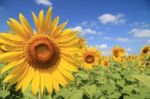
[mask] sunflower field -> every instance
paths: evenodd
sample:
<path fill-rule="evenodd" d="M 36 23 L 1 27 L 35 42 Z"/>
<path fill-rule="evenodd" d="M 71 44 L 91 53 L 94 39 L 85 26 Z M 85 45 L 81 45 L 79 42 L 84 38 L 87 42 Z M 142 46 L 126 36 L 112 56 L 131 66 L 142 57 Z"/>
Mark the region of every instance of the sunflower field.
<path fill-rule="evenodd" d="M 85 38 L 79 36 L 79 31 L 75 31 L 70 28 L 65 28 L 68 22 L 68 21 L 58 25 L 59 17 L 57 17 L 52 20 L 52 6 L 47 11 L 45 15 L 42 9 L 37 16 L 34 12 L 32 12 L 33 20 L 35 26 L 35 30 L 31 27 L 29 23 L 23 14 L 19 13 L 19 21 L 15 19 L 11 18 L 6 22 L 10 28 L 10 32 L 1 32 L 0 35 L 0 93 L 0 99 L 150 99 L 150 45 L 146 45 L 141 49 L 141 53 L 137 55 L 126 55 L 126 50 L 120 46 L 115 46 L 112 49 L 110 56 L 104 56 L 102 52 L 94 47 L 88 46 Z"/>

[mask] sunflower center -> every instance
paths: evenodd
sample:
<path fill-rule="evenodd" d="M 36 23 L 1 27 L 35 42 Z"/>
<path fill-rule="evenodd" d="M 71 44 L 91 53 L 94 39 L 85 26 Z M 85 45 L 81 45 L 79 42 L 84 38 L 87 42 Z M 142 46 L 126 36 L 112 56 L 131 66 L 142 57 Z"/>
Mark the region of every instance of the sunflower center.
<path fill-rule="evenodd" d="M 106 60 L 104 63 L 105 66 L 108 66 L 108 62 Z"/>
<path fill-rule="evenodd" d="M 119 57 L 119 52 L 118 51 L 114 51 L 114 55 L 115 57 Z"/>
<path fill-rule="evenodd" d="M 33 66 L 44 67 L 44 66 L 48 67 L 46 66 L 51 66 L 55 64 L 59 58 L 59 56 L 60 52 L 58 47 L 56 45 L 51 39 L 46 36 L 36 36 L 32 38 L 31 39 L 27 44 L 27 60 L 29 63 L 30 64 Z"/>
<path fill-rule="evenodd" d="M 146 47 L 144 50 L 143 48 L 143 53 L 145 53 L 145 55 L 148 51 L 148 49 Z"/>
<path fill-rule="evenodd" d="M 89 63 L 95 62 L 93 61 L 95 60 L 94 57 L 92 55 L 87 55 L 85 59 L 86 62 Z"/>

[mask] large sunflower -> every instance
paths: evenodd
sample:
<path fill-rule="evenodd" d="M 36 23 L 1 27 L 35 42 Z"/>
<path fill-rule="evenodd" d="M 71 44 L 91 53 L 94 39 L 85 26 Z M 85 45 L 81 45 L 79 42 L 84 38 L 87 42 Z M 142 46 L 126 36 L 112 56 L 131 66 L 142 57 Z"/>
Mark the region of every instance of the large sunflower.
<path fill-rule="evenodd" d="M 113 59 L 118 62 L 121 62 L 123 57 L 124 55 L 125 57 L 125 49 L 120 47 L 121 46 L 115 46 L 112 50 Z"/>
<path fill-rule="evenodd" d="M 82 51 L 80 55 L 80 59 L 82 63 L 82 67 L 86 69 L 91 69 L 93 66 L 98 65 L 100 57 L 101 57 L 101 53 L 97 50 L 96 49 L 96 48 L 91 47 L 87 48 L 89 47 L 82 49 Z"/>
<path fill-rule="evenodd" d="M 0 33 L 0 43 L 2 43 L 1 48 L 8 52 L 0 54 L 0 62 L 5 62 L 8 64 L 1 70 L 1 74 L 9 70 L 11 71 L 9 73 L 4 80 L 4 82 L 7 82 L 11 84 L 16 84 L 16 90 L 21 89 L 23 92 L 31 83 L 32 87 L 32 91 L 35 96 L 36 94 L 39 89 L 41 94 L 43 94 L 45 87 L 50 94 L 54 88 L 57 93 L 59 90 L 59 85 L 60 83 L 63 87 L 67 84 L 69 80 L 73 80 L 74 78 L 71 73 L 77 71 L 74 60 L 74 54 L 77 52 L 78 48 L 77 46 L 78 42 L 77 35 L 77 31 L 73 31 L 70 29 L 64 29 L 64 28 L 67 23 L 67 22 L 61 23 L 63 24 L 58 25 L 59 17 L 56 17 L 53 22 L 51 20 L 52 8 L 50 7 L 47 12 L 45 18 L 42 9 L 37 17 L 33 12 L 33 19 L 35 24 L 36 30 L 33 30 L 26 19 L 22 14 L 19 14 L 19 16 L 20 22 L 14 19 L 10 18 L 11 19 L 7 22 L 12 31 L 11 33 Z"/>

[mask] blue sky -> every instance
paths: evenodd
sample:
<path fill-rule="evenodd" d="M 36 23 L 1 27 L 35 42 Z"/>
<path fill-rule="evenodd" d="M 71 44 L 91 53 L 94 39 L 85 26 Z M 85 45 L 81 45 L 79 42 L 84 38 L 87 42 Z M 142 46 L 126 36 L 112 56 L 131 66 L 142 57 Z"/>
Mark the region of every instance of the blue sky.
<path fill-rule="evenodd" d="M 64 20 L 69 20 L 69 23 L 67 27 L 71 27 L 75 30 L 80 30 L 81 36 L 85 37 L 88 41 L 89 46 L 95 46 L 103 52 L 103 54 L 109 54 L 113 46 L 118 45 L 122 46 L 122 47 L 126 48 L 127 52 L 127 53 L 134 54 L 139 53 L 141 48 L 145 45 L 150 45 L 150 0 L 48 0 L 0 0 L 0 32 L 7 31 L 9 30 L 8 25 L 7 27 L 6 21 L 11 17 L 17 19 L 18 19 L 18 14 L 22 12 L 32 25 L 34 27 L 31 12 L 33 11 L 37 13 L 42 9 L 46 12 L 50 5 L 54 6 L 53 7 L 53 17 L 60 16 L 61 21 L 60 22 L 60 23 L 66 21 Z"/>

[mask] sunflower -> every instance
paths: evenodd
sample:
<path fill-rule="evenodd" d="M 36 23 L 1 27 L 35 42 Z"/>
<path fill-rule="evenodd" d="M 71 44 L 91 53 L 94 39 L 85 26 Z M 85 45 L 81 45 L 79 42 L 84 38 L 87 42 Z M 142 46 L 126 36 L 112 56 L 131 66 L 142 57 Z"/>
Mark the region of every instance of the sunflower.
<path fill-rule="evenodd" d="M 9 33 L 0 33 L 0 41 L 3 45 L 2 44 L 1 48 L 6 50 L 7 52 L 0 54 L 0 62 L 5 62 L 8 64 L 1 69 L 1 73 L 3 73 L 9 70 L 9 74 L 5 77 L 4 82 L 8 82 L 10 85 L 15 84 L 16 84 L 16 90 L 17 90 L 21 89 L 23 93 L 31 83 L 32 87 L 32 92 L 35 96 L 37 93 L 39 89 L 42 95 L 45 88 L 50 94 L 54 89 L 57 93 L 60 90 L 59 85 L 65 86 L 68 82 L 70 80 L 74 80 L 72 73 L 77 71 L 77 68 L 75 67 L 74 56 L 78 50 L 77 44 L 78 45 L 77 31 L 72 31 L 72 29 L 64 29 L 65 25 L 66 27 L 67 22 L 61 23 L 63 24 L 58 25 L 59 19 L 59 17 L 57 17 L 52 21 L 51 22 L 52 16 L 51 18 L 52 12 L 52 7 L 50 7 L 47 12 L 45 17 L 44 18 L 43 10 L 40 11 L 38 16 L 36 16 L 34 12 L 32 13 L 34 22 L 36 29 L 37 30 L 33 30 L 25 17 L 21 14 L 19 14 L 19 16 L 20 22 L 12 18 L 7 22 L 12 32 L 8 34 Z"/>
<path fill-rule="evenodd" d="M 134 61 L 138 59 L 138 56 L 136 55 L 129 55 L 127 58 L 128 61 Z"/>
<path fill-rule="evenodd" d="M 93 66 L 98 65 L 99 61 L 100 56 L 101 58 L 101 53 L 97 50 L 95 49 L 97 48 L 89 47 L 90 48 L 87 47 L 83 49 L 82 50 L 82 51 L 80 55 L 79 54 L 80 58 L 80 59 L 82 63 L 82 67 L 86 69 L 92 69 Z"/>
<path fill-rule="evenodd" d="M 103 57 L 101 61 L 101 65 L 102 67 L 106 67 L 110 66 L 109 57 Z"/>
<path fill-rule="evenodd" d="M 141 52 L 142 56 L 149 55 L 150 55 L 150 46 L 146 46 L 144 47 L 143 47 Z"/>
<path fill-rule="evenodd" d="M 123 56 L 125 56 L 125 49 L 120 47 L 121 46 L 115 46 L 112 50 L 113 58 L 115 61 L 120 62 L 122 61 Z"/>

